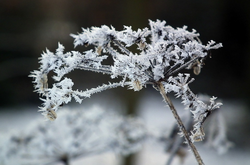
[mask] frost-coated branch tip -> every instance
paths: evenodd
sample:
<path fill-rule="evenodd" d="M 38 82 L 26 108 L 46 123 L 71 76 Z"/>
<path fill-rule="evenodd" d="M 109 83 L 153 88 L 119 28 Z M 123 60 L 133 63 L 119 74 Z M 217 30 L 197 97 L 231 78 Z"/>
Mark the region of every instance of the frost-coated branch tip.
<path fill-rule="evenodd" d="M 98 27 L 93 27 L 85 29 L 79 34 L 70 34 L 74 39 L 74 46 L 89 45 L 94 45 L 95 48 L 81 53 L 77 51 L 64 52 L 64 46 L 59 42 L 55 54 L 47 49 L 40 58 L 40 69 L 32 72 L 30 77 L 34 78 L 34 82 L 35 92 L 40 94 L 44 101 L 43 106 L 41 110 L 46 117 L 51 111 L 56 112 L 60 104 L 66 104 L 71 101 L 72 97 L 79 103 L 86 97 L 90 97 L 93 93 L 120 86 L 127 86 L 131 89 L 138 91 L 148 84 L 154 84 L 158 82 L 163 81 L 167 92 L 172 91 L 169 89 L 179 88 L 176 84 L 172 83 L 173 79 L 178 78 L 178 73 L 180 73 L 185 69 L 193 69 L 195 74 L 199 74 L 204 63 L 204 59 L 208 55 L 208 51 L 222 47 L 222 44 L 217 44 L 212 40 L 206 45 L 202 45 L 199 39 L 199 35 L 195 30 L 187 31 L 187 25 L 176 29 L 159 20 L 155 21 L 149 20 L 150 28 L 145 28 L 134 31 L 131 26 L 124 26 L 124 30 L 118 31 L 113 27 L 109 27 L 105 25 Z M 65 76 L 74 69 L 81 69 L 110 75 L 112 79 L 118 77 L 122 77 L 123 84 L 118 85 L 110 83 L 110 87 L 99 88 L 83 91 L 73 90 L 73 81 Z M 48 73 L 54 72 L 52 79 L 54 80 L 52 87 L 48 87 Z M 113 59 L 113 63 L 109 65 L 102 65 L 103 61 L 107 59 L 109 55 Z M 131 45 L 136 45 L 140 53 L 133 53 L 130 49 Z M 181 90 L 176 94 L 181 96 Z M 184 86 L 180 88 L 185 90 Z"/>

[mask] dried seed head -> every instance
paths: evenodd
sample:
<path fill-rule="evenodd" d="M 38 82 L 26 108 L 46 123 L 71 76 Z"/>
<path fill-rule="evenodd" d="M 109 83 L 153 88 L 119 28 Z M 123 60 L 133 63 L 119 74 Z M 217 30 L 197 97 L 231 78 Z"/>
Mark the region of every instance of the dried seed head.
<path fill-rule="evenodd" d="M 195 75 L 199 75 L 201 71 L 201 67 L 197 66 L 194 66 L 193 69 L 193 71 Z"/>
<path fill-rule="evenodd" d="M 195 133 L 191 135 L 191 137 L 194 142 L 198 142 L 203 141 L 204 137 L 205 137 L 205 133 L 202 127 L 198 128 L 200 129 L 197 129 Z"/>
<path fill-rule="evenodd" d="M 54 121 L 57 117 L 57 115 L 55 111 L 51 109 L 46 110 L 48 111 L 46 116 L 50 121 Z"/>
<path fill-rule="evenodd" d="M 132 82 L 132 87 L 134 90 L 135 91 L 140 91 L 142 88 L 141 82 L 137 80 L 136 80 Z"/>
<path fill-rule="evenodd" d="M 96 49 L 97 54 L 100 55 L 101 55 L 102 49 L 101 45 L 100 47 L 99 45 Z"/>
<path fill-rule="evenodd" d="M 45 90 L 48 89 L 48 79 L 46 74 L 42 74 L 40 80 L 40 85 L 41 83 L 40 88 L 40 92 L 41 90 L 44 94 L 45 92 Z"/>
<path fill-rule="evenodd" d="M 146 46 L 145 42 L 140 41 L 138 44 L 140 50 L 144 50 L 146 47 Z"/>
<path fill-rule="evenodd" d="M 198 60 L 193 64 L 192 69 L 193 67 L 193 71 L 195 75 L 199 75 L 201 71 L 202 63 Z"/>

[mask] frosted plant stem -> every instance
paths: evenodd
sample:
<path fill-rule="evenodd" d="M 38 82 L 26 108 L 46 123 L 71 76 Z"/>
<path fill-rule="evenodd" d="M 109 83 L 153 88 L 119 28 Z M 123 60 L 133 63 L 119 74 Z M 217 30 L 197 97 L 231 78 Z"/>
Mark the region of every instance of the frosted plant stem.
<path fill-rule="evenodd" d="M 178 126 L 182 132 L 186 141 L 187 141 L 188 146 L 190 147 L 199 165 L 204 165 L 204 164 L 201 157 L 198 152 L 195 146 L 190 139 L 190 138 L 186 129 L 184 125 L 175 108 L 172 102 L 168 96 L 167 95 L 164 88 L 162 83 L 160 82 L 159 81 L 158 86 L 159 90 L 164 100 L 168 105 L 169 106 L 171 111 L 177 122 Z"/>

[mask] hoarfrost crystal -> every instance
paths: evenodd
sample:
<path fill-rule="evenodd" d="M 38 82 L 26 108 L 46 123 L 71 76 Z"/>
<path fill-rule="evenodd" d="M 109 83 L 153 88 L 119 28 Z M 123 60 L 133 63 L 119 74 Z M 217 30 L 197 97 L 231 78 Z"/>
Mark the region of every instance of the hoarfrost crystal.
<path fill-rule="evenodd" d="M 76 35 L 71 35 L 74 39 L 74 47 L 83 45 L 87 46 L 91 45 L 95 47 L 87 51 L 81 53 L 77 51 L 64 52 L 64 46 L 58 43 L 58 48 L 54 54 L 48 50 L 41 55 L 40 62 L 41 65 L 39 70 L 34 70 L 30 76 L 34 78 L 35 91 L 41 94 L 41 98 L 44 102 L 41 110 L 45 116 L 52 112 L 56 113 L 59 107 L 63 104 L 67 104 L 74 98 L 77 102 L 81 103 L 84 98 L 89 97 L 93 94 L 109 89 L 126 86 L 136 91 L 140 90 L 147 85 L 152 85 L 158 89 L 160 82 L 163 86 L 166 94 L 173 91 L 177 97 L 181 97 L 183 102 L 192 113 L 196 122 L 191 138 L 194 141 L 202 140 L 204 136 L 202 128 L 202 125 L 209 113 L 220 107 L 221 103 L 215 103 L 215 98 L 211 99 L 211 103 L 207 104 L 198 99 L 188 86 L 195 79 L 190 79 L 190 74 L 184 72 L 188 69 L 192 69 L 195 75 L 199 74 L 206 58 L 211 50 L 220 48 L 223 44 L 216 44 L 213 40 L 204 46 L 199 39 L 199 34 L 194 30 L 188 31 L 186 26 L 176 29 L 159 20 L 155 21 L 149 21 L 150 28 L 145 28 L 134 31 L 130 26 L 124 26 L 124 30 L 118 31 L 113 27 L 109 27 L 105 25 L 98 27 L 94 27 L 83 29 L 83 32 Z M 82 91 L 73 89 L 74 84 L 72 80 L 65 75 L 76 69 L 91 71 L 110 75 L 111 79 L 120 77 L 121 81 L 105 84 L 88 90 Z M 48 86 L 48 72 L 54 72 L 54 83 L 50 89 Z M 108 65 L 103 63 L 108 57 L 112 58 L 112 63 Z M 131 46 L 137 45 L 137 53 L 132 51 Z"/>

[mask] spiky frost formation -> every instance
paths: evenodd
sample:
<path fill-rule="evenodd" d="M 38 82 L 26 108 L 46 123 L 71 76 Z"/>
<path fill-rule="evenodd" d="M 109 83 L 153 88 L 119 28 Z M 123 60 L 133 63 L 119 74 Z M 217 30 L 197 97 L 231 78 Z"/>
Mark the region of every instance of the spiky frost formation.
<path fill-rule="evenodd" d="M 34 78 L 35 91 L 42 95 L 42 99 L 44 103 L 40 110 L 46 115 L 51 109 L 56 112 L 60 105 L 70 102 L 73 97 L 80 104 L 82 99 L 88 97 L 97 92 L 104 90 L 121 86 L 128 86 L 136 91 L 140 90 L 148 84 L 153 84 L 162 81 L 168 83 L 170 78 L 173 79 L 174 74 L 180 72 L 184 69 L 193 69 L 196 74 L 199 74 L 203 62 L 211 49 L 217 49 L 223 45 L 210 41 L 207 45 L 203 45 L 198 38 L 199 34 L 193 29 L 190 33 L 186 27 L 174 29 L 173 27 L 166 25 L 166 22 L 157 20 L 156 22 L 149 20 L 150 29 L 146 28 L 133 31 L 131 27 L 125 26 L 123 31 L 116 31 L 114 27 L 109 27 L 105 25 L 98 27 L 92 27 L 89 29 L 83 29 L 83 32 L 77 35 L 70 35 L 75 39 L 74 43 L 75 47 L 81 45 L 93 45 L 97 48 L 89 50 L 82 53 L 75 51 L 64 53 L 64 46 L 58 43 L 58 48 L 55 53 L 46 50 L 40 59 L 40 66 L 39 70 L 33 71 L 30 76 Z M 123 77 L 122 82 L 105 84 L 99 87 L 84 91 L 72 90 L 74 83 L 70 78 L 64 76 L 75 69 L 80 69 L 109 74 L 112 78 Z M 47 77 L 49 72 L 54 72 L 54 82 L 52 87 L 48 89 L 48 79 Z M 112 57 L 114 62 L 110 65 L 103 65 L 102 63 L 108 56 Z M 133 45 L 137 45 L 140 52 L 135 54 L 128 49 Z"/>
<path fill-rule="evenodd" d="M 163 84 L 166 93 L 172 92 L 176 93 L 176 97 L 182 97 L 183 103 L 193 114 L 195 122 L 193 133 L 191 136 L 193 141 L 201 141 L 204 137 L 202 124 L 206 118 L 207 114 L 223 105 L 215 102 L 215 97 L 212 98 L 210 103 L 206 104 L 197 98 L 192 92 L 188 86 L 194 79 L 189 80 L 190 74 L 185 73 L 185 69 L 192 69 L 197 76 L 201 71 L 205 59 L 211 50 L 220 48 L 223 44 L 216 44 L 213 40 L 204 45 L 200 42 L 198 33 L 194 30 L 188 31 L 186 26 L 176 29 L 166 24 L 166 21 L 149 21 L 150 28 L 139 29 L 135 32 L 130 26 L 124 26 L 124 30 L 118 31 L 113 27 L 104 26 L 84 29 L 82 33 L 75 35 L 70 35 L 75 39 L 74 42 L 75 47 L 83 45 L 85 46 L 92 45 L 96 47 L 82 53 L 74 51 L 64 53 L 64 46 L 58 43 L 58 48 L 54 54 L 48 50 L 41 55 L 40 62 L 41 65 L 39 70 L 34 70 L 30 76 L 34 78 L 35 91 L 41 94 L 41 99 L 43 100 L 43 104 L 40 110 L 48 119 L 53 120 L 56 118 L 56 112 L 61 105 L 69 103 L 74 98 L 77 102 L 81 103 L 83 99 L 101 91 L 113 88 L 128 86 L 131 89 L 138 91 L 149 84 L 157 87 L 159 83 Z M 73 89 L 74 83 L 70 78 L 66 77 L 66 74 L 76 69 L 79 69 L 101 73 L 110 75 L 111 79 L 121 77 L 121 81 L 104 84 L 95 88 L 83 91 Z M 54 72 L 54 82 L 52 87 L 48 87 L 48 79 L 47 77 L 49 72 Z M 104 65 L 103 62 L 109 56 L 113 59 L 113 63 L 109 65 Z M 133 53 L 129 48 L 134 45 L 137 45 L 139 53 Z"/>

